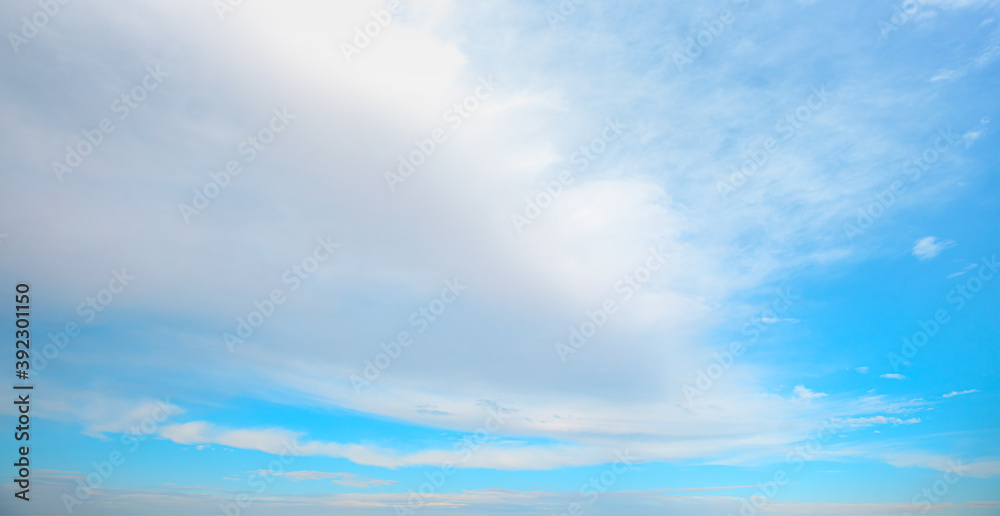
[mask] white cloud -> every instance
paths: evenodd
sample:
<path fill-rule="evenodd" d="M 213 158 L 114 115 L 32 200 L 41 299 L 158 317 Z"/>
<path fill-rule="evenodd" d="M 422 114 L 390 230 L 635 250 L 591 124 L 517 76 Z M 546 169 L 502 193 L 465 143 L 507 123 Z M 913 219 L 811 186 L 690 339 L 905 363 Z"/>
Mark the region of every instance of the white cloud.
<path fill-rule="evenodd" d="M 802 385 L 796 385 L 794 388 L 794 392 L 795 396 L 799 399 L 810 400 L 820 398 L 827 396 L 826 393 L 819 392 L 815 392 L 807 388 Z"/>
<path fill-rule="evenodd" d="M 168 400 L 140 399 L 122 399 L 111 397 L 97 391 L 75 390 L 64 390 L 59 387 L 50 387 L 51 396 L 39 399 L 38 406 L 40 415 L 60 421 L 71 421 L 81 424 L 85 435 L 105 439 L 107 434 L 128 433 L 139 435 L 154 433 L 164 424 L 168 423 L 174 417 L 185 413 L 184 409 Z"/>
<path fill-rule="evenodd" d="M 930 82 L 947 81 L 951 81 L 962 77 L 966 75 L 966 70 L 944 70 L 939 72 L 930 79 Z"/>
<path fill-rule="evenodd" d="M 834 420 L 838 423 L 852 427 L 865 427 L 880 424 L 907 425 L 916 424 L 921 422 L 921 418 L 915 418 L 903 419 L 895 417 L 877 416 L 872 417 L 850 418 L 839 420 Z"/>
<path fill-rule="evenodd" d="M 983 129 L 978 131 L 970 131 L 964 134 L 963 139 L 967 141 L 968 145 L 980 138 L 984 133 Z"/>
<path fill-rule="evenodd" d="M 967 272 L 976 268 L 979 264 L 971 264 L 961 269 L 963 270 L 948 275 L 947 278 L 950 279 L 966 274 Z"/>
<path fill-rule="evenodd" d="M 545 516 L 589 500 L 576 491 L 554 491 L 549 489 L 523 490 L 487 488 L 483 489 L 464 489 L 458 492 L 431 492 L 420 495 L 420 507 L 407 505 L 413 500 L 411 493 L 402 492 L 275 495 L 252 496 L 247 499 L 260 513 L 296 516 L 316 514 L 318 506 L 329 513 L 374 516 L 409 507 L 435 515 L 471 516 L 489 514 L 516 514 L 526 516 Z M 686 516 L 709 516 L 739 512 L 747 498 L 759 491 L 759 485 L 696 486 L 691 487 L 637 490 L 610 490 L 600 493 L 600 503 L 587 506 L 586 514 L 596 516 L 682 514 Z M 231 503 L 236 492 L 206 486 L 199 489 L 164 489 L 155 491 L 106 487 L 96 491 L 87 501 L 87 509 L 93 513 L 111 516 L 130 516 L 135 514 L 135 506 L 139 503 L 154 505 L 164 512 L 172 514 L 204 514 L 217 512 L 220 505 Z M 914 510 L 910 501 L 871 503 L 834 503 L 767 500 L 767 513 L 777 516 L 825 515 L 858 516 L 902 514 Z M 57 514 L 65 510 L 58 496 L 75 488 L 78 478 L 56 478 L 38 486 L 38 512 L 45 514 Z M 997 502 L 971 501 L 963 505 L 972 508 L 991 510 L 997 507 Z M 12 496 L 14 485 L 0 485 L 0 495 Z"/>
<path fill-rule="evenodd" d="M 746 360 L 735 363 L 695 407 L 685 408 L 681 385 L 713 361 L 714 343 L 702 337 L 711 326 L 748 319 L 745 298 L 795 272 L 856 256 L 837 235 L 846 213 L 853 213 L 884 180 L 879 164 L 905 147 L 895 131 L 872 122 L 868 114 L 897 104 L 897 93 L 847 86 L 811 117 L 809 125 L 738 192 L 739 202 L 722 203 L 715 188 L 775 120 L 806 100 L 805 88 L 793 83 L 766 96 L 740 85 L 738 68 L 691 74 L 654 86 L 661 94 L 636 101 L 628 96 L 651 88 L 617 67 L 595 82 L 543 46 L 471 63 L 453 42 L 465 39 L 464 28 L 449 25 L 448 1 L 420 14 L 417 25 L 398 20 L 349 67 L 337 47 L 369 13 L 351 2 L 312 5 L 245 3 L 238 23 L 219 24 L 203 5 L 173 3 L 107 8 L 108 33 L 130 43 L 122 49 L 172 48 L 160 57 L 173 76 L 102 148 L 97 157 L 60 184 L 30 175 L 0 192 L 0 219 L 25 220 L 23 231 L 39 238 L 2 263 L 3 271 L 37 279 L 69 318 L 106 268 L 110 249 L 116 261 L 137 265 L 143 286 L 114 301 L 116 310 L 169 314 L 192 326 L 152 332 L 134 342 L 143 362 L 178 371 L 190 368 L 186 356 L 204 356 L 204 376 L 264 399 L 276 391 L 297 393 L 299 399 L 450 429 L 474 430 L 483 422 L 478 399 L 501 399 L 518 411 L 503 432 L 572 443 L 564 447 L 484 450 L 474 461 L 483 467 L 542 468 L 606 461 L 604 449 L 631 444 L 628 435 L 644 435 L 644 459 L 713 456 L 736 450 L 774 450 L 807 434 L 810 419 L 872 414 L 798 385 L 793 401 L 769 395 L 759 380 L 775 370 Z M 334 233 L 345 254 L 323 268 L 235 357 L 222 352 L 217 332 L 278 283 L 284 269 L 300 260 L 314 237 Z M 189 226 L 175 212 L 261 122 L 261 114 L 286 103 L 300 118 Z M 550 351 L 553 338 L 614 293 L 614 283 L 642 263 L 650 245 L 665 248 L 670 261 L 566 367 Z M 435 296 L 441 280 L 460 275 L 471 288 L 364 396 L 356 396 L 349 381 L 394 333 L 408 327 L 408 314 Z M 513 233 L 509 217 L 570 162 L 574 151 L 599 133 L 606 117 L 618 112 L 629 127 L 650 127 L 655 120 L 658 136 L 625 137 L 588 167 L 524 234 Z M 381 175 L 441 121 L 443 111 L 470 93 L 479 73 L 496 73 L 502 87 L 393 195 L 387 191 Z M 24 163 L 48 163 L 78 135 L 80 120 L 24 115 L 0 146 Z M 278 454 L 303 434 L 284 429 L 233 430 L 198 421 L 166 426 L 161 435 L 178 443 L 255 449 Z M 307 452 L 389 467 L 432 463 L 448 455 L 442 449 L 410 454 L 365 446 L 314 441 L 303 444 Z M 98 88 L 53 96 L 76 105 L 36 106 L 40 113 L 105 112 L 107 91 L 133 80 L 134 69 L 107 69 Z M 48 57 L 34 44 L 39 69 L 70 63 L 90 73 L 93 53 L 84 46 Z M 98 416 L 73 415 L 99 433 L 131 425 L 109 411 Z M 93 31 L 66 17 L 61 38 L 90 42 Z M 584 48 L 588 70 L 601 68 L 596 47 Z M 0 113 L 30 113 L 31 107 L 5 101 Z M 185 136 L 171 140 L 134 138 L 143 132 Z M 74 270 L 48 257 L 74 255 Z M 52 197 L 54 209 L 26 200 Z M 829 175 L 831 162 L 854 164 Z M 797 322 L 791 317 L 768 317 L 764 322 Z M 599 98 L 617 99 L 607 106 L 586 101 Z M 449 37 L 431 37 L 430 25 Z M 134 62 L 152 57 L 136 50 Z M 156 18 L 155 27 L 134 22 Z"/>
<path fill-rule="evenodd" d="M 954 246 L 954 242 L 950 240 L 946 240 L 942 241 L 933 236 L 928 236 L 916 241 L 912 251 L 913 256 L 921 260 L 926 260 L 935 257 L 943 251 Z"/>
<path fill-rule="evenodd" d="M 888 374 L 882 374 L 880 378 L 893 379 L 901 380 L 905 379 L 905 376 L 901 374 L 893 373 L 886 373 Z"/>
<path fill-rule="evenodd" d="M 258 429 L 232 429 L 220 427 L 204 421 L 165 426 L 160 433 L 161 437 L 182 444 L 211 443 L 235 448 L 257 450 L 276 455 L 295 456 L 321 456 L 347 459 L 357 464 L 390 468 L 418 466 L 436 466 L 449 461 L 459 468 L 483 468 L 513 470 L 535 470 L 569 466 L 599 464 L 613 460 L 613 455 L 593 447 L 560 445 L 552 446 L 514 446 L 497 443 L 494 438 L 489 442 L 476 443 L 475 452 L 466 456 L 465 449 L 431 449 L 408 453 L 403 453 L 370 445 L 301 440 L 302 434 L 280 428 Z"/>
<path fill-rule="evenodd" d="M 862 366 L 855 368 L 856 371 L 862 374 L 866 374 L 869 372 L 870 368 L 866 366 Z"/>
<path fill-rule="evenodd" d="M 942 397 L 947 398 L 953 397 L 955 396 L 979 392 L 980 392 L 978 389 L 968 389 L 970 390 L 965 390 L 960 392 L 958 391 L 953 391 L 949 393 L 943 395 Z"/>
<path fill-rule="evenodd" d="M 374 479 L 351 473 L 339 472 L 310 471 L 306 470 L 300 471 L 286 471 L 261 470 L 254 472 L 262 476 L 268 476 L 288 478 L 294 481 L 299 481 L 329 479 L 332 483 L 348 487 L 365 488 L 379 486 L 386 486 L 398 483 L 396 480 L 386 480 Z"/>
<path fill-rule="evenodd" d="M 940 71 L 935 76 L 930 79 L 931 82 L 944 81 L 952 81 L 966 76 L 970 70 L 980 70 L 1000 58 L 1000 30 L 995 30 L 990 36 L 989 40 L 976 57 L 969 60 L 961 66 L 953 69 Z"/>
<path fill-rule="evenodd" d="M 831 414 L 830 419 L 855 428 L 879 424 L 907 425 L 920 422 L 920 418 L 905 419 L 881 414 L 908 414 L 924 409 L 922 400 L 894 401 L 882 396 L 869 396 L 856 400 L 838 400 L 827 406 L 820 405 L 829 396 L 798 385 L 794 389 L 795 397 L 766 396 L 749 406 L 744 400 L 727 396 L 714 397 L 702 405 L 680 410 L 674 403 L 651 406 L 652 417 L 631 411 L 631 407 L 600 406 L 586 414 L 575 402 L 568 402 L 562 407 L 561 416 L 526 407 L 514 412 L 503 410 L 509 419 L 468 455 L 451 447 L 407 452 L 364 444 L 308 440 L 303 433 L 280 428 L 248 429 L 224 428 L 202 420 L 170 425 L 162 429 L 160 437 L 182 444 L 213 444 L 280 455 L 320 456 L 347 459 L 357 464 L 390 468 L 436 465 L 451 461 L 457 468 L 486 468 L 506 470 L 542 470 L 565 467 L 602 464 L 616 461 L 615 450 L 625 450 L 637 462 L 711 458 L 717 464 L 742 464 L 781 456 L 789 445 L 809 438 L 816 429 L 803 414 Z M 541 445 L 525 445 L 515 439 L 520 435 L 541 436 L 568 441 Z M 746 428 L 735 434 L 725 423 L 736 419 L 741 420 Z M 614 434 L 622 429 L 643 435 L 624 436 Z M 497 425 L 484 426 L 480 412 L 480 430 Z M 462 416 L 462 407 L 450 411 Z M 588 436 L 579 435 L 585 428 Z"/>
<path fill-rule="evenodd" d="M 950 456 L 940 455 L 922 452 L 896 452 L 879 455 L 888 463 L 897 467 L 920 467 L 942 471 L 948 471 L 961 472 L 963 476 L 978 478 L 990 478 L 1000 475 L 1000 461 L 992 460 L 969 462 Z"/>
<path fill-rule="evenodd" d="M 943 9 L 948 9 L 950 10 L 981 6 L 989 4 L 991 0 L 922 0 L 918 3 L 925 5 L 936 6 Z"/>
<path fill-rule="evenodd" d="M 792 318 L 770 318 L 764 317 L 766 318 L 761 318 L 761 321 L 768 324 L 773 324 L 779 322 L 788 322 L 794 324 L 799 323 L 800 320 Z"/>

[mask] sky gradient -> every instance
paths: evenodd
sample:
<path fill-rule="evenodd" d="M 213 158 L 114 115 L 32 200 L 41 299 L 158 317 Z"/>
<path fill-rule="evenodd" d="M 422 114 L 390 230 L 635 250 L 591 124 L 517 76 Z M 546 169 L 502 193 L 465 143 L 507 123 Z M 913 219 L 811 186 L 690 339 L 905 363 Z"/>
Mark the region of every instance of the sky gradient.
<path fill-rule="evenodd" d="M 44 1 L 0 4 L 7 47 L 0 50 L 0 276 L 5 320 L 12 320 L 14 284 L 31 283 L 32 501 L 17 500 L 10 480 L 0 486 L 0 514 L 427 515 L 1000 515 L 1000 148 L 994 128 L 1000 120 L 1000 5 L 996 0 L 618 2 L 509 0 L 72 2 Z M 0 426 L 16 427 L 16 405 L 0 405 Z M 13 432 L 4 429 L 2 456 L 17 460 Z M 2 371 L 14 370 L 14 352 L 2 353 Z"/>

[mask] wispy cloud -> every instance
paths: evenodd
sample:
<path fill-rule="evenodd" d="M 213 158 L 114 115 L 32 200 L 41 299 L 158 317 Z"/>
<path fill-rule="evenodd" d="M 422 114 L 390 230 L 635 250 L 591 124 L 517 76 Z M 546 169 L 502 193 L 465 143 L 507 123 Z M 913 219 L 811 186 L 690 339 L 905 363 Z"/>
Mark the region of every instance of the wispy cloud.
<path fill-rule="evenodd" d="M 250 472 L 265 476 L 281 477 L 296 481 L 318 480 L 329 479 L 332 483 L 349 487 L 366 488 L 377 486 L 386 486 L 398 483 L 396 480 L 386 480 L 374 479 L 351 473 L 341 472 L 335 472 L 313 471 L 306 470 L 300 471 L 287 471 L 259 470 Z"/>
<path fill-rule="evenodd" d="M 977 389 L 969 389 L 962 391 L 953 391 L 949 393 L 942 395 L 943 398 L 948 398 L 956 396 L 968 394 L 972 393 L 981 392 Z"/>
<path fill-rule="evenodd" d="M 960 276 L 965 274 L 969 271 L 974 269 L 979 265 L 975 264 L 970 264 L 965 267 L 961 270 L 954 273 L 948 275 L 946 279 L 952 279 Z"/>
<path fill-rule="evenodd" d="M 886 373 L 888 374 L 883 374 L 879 376 L 882 378 L 891 379 L 902 380 L 906 378 L 903 374 L 893 373 Z"/>
<path fill-rule="evenodd" d="M 447 411 L 439 410 L 434 404 L 426 404 L 418 407 L 416 411 L 417 413 L 421 414 L 437 416 L 442 416 L 453 415 Z"/>
<path fill-rule="evenodd" d="M 815 392 L 807 388 L 802 385 L 798 385 L 794 387 L 794 393 L 796 397 L 800 399 L 809 400 L 821 398 L 828 395 L 825 393 L 819 392 Z"/>
<path fill-rule="evenodd" d="M 790 323 L 795 324 L 800 322 L 800 320 L 793 318 L 770 318 L 766 317 L 761 319 L 761 321 L 768 324 L 772 324 L 780 322 L 786 322 Z"/>
<path fill-rule="evenodd" d="M 931 82 L 946 81 L 953 81 L 966 76 L 970 71 L 981 70 L 1000 58 L 1000 30 L 996 30 L 990 35 L 989 39 L 977 56 L 967 60 L 964 64 L 955 68 L 941 70 L 930 79 Z M 989 24 L 984 20 L 983 26 Z"/>
<path fill-rule="evenodd" d="M 851 418 L 836 420 L 839 424 L 855 427 L 865 427 L 875 425 L 882 425 L 886 424 L 899 425 L 910 425 L 922 422 L 920 418 L 915 418 L 903 419 L 895 417 L 877 416 L 871 416 L 873 417 Z"/>
<path fill-rule="evenodd" d="M 916 241 L 911 254 L 921 260 L 926 260 L 935 257 L 945 250 L 954 246 L 954 242 L 950 240 L 946 240 L 942 241 L 933 236 L 929 236 Z"/>

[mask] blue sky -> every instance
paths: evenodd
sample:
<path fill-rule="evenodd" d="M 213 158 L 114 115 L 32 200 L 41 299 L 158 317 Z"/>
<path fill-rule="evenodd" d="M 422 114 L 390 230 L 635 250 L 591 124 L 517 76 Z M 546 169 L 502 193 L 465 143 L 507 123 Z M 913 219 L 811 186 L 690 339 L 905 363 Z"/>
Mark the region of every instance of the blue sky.
<path fill-rule="evenodd" d="M 626 2 L 449 1 L 221 2 L 25 3 L 0 6 L 7 39 L 0 76 L 0 277 L 6 289 L 26 280 L 32 286 L 32 501 L 17 500 L 12 482 L 2 484 L 1 514 L 548 514 L 992 515 L 1000 511 L 1000 249 L 997 145 L 1000 13 L 995 0 Z M 0 425 L 15 427 L 15 406 L 3 405 Z M 4 432 L 4 455 L 17 452 L 12 432 Z"/>

